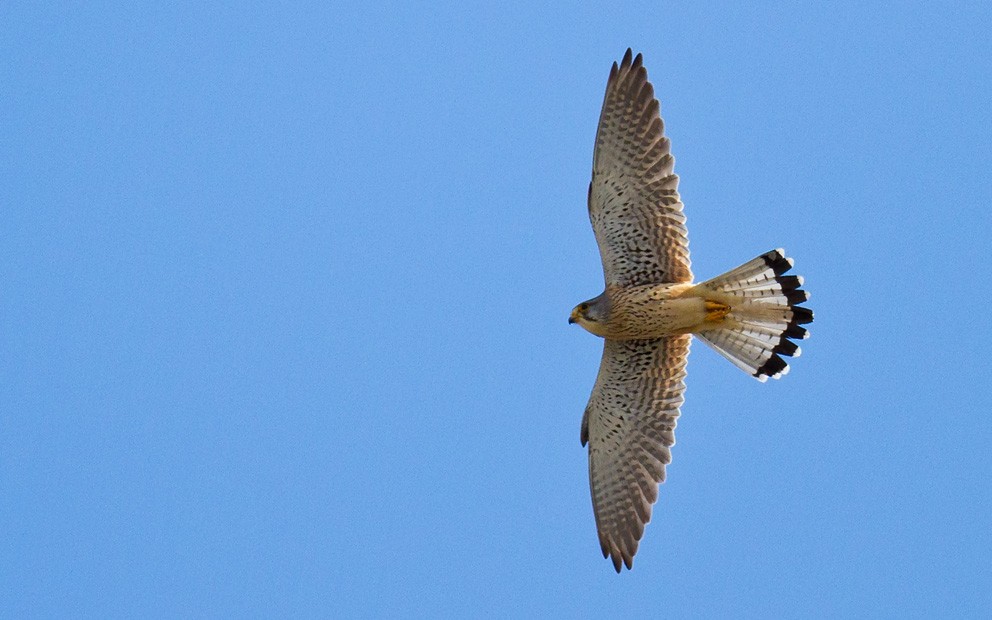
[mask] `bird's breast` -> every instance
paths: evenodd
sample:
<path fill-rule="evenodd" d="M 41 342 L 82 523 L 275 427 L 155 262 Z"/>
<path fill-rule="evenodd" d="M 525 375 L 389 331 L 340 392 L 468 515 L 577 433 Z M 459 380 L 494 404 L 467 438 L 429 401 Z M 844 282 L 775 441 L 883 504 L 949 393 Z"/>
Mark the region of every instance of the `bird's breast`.
<path fill-rule="evenodd" d="M 607 338 L 622 339 L 641 339 L 654 338 L 676 334 L 688 333 L 706 319 L 706 311 L 705 300 L 701 297 L 689 294 L 693 285 L 685 284 L 663 284 L 628 288 L 616 292 L 611 298 L 611 313 L 606 325 Z"/>

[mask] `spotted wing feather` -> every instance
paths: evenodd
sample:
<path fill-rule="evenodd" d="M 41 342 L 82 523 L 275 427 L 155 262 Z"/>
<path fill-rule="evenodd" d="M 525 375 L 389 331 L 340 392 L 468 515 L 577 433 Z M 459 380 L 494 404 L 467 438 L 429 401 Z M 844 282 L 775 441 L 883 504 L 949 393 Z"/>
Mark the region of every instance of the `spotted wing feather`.
<path fill-rule="evenodd" d="M 639 54 L 633 59 L 629 48 L 620 65 L 614 64 L 610 73 L 596 138 L 592 179 L 589 190 L 589 214 L 600 249 L 607 287 L 662 283 L 688 282 L 692 280 L 686 229 L 669 140 L 664 134 L 659 105 Z"/>
<path fill-rule="evenodd" d="M 599 374 L 582 422 L 581 443 L 588 444 L 590 485 L 599 538 L 604 557 L 610 557 L 618 573 L 623 564 L 630 568 L 645 526 L 651 518 L 652 506 L 657 499 L 658 485 L 665 480 L 665 467 L 671 460 L 670 447 L 675 443 L 674 432 L 682 403 L 690 336 L 682 335 L 650 340 L 606 340 Z"/>

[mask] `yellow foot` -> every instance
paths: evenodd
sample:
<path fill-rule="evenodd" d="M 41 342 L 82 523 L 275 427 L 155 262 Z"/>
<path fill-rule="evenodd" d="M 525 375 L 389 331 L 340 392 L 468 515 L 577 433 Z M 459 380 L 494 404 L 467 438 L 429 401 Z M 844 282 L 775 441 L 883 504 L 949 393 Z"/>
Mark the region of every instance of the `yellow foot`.
<path fill-rule="evenodd" d="M 730 313 L 731 307 L 722 303 L 706 300 L 705 302 L 706 316 L 705 320 L 708 322 L 720 322 Z"/>

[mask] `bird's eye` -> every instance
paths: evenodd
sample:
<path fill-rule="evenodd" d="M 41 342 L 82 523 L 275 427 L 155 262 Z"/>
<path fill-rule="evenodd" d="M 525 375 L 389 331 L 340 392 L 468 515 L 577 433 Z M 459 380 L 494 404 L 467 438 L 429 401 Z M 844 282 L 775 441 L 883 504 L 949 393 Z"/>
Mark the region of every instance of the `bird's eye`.
<path fill-rule="evenodd" d="M 585 311 L 588 309 L 588 304 L 584 303 L 582 305 L 581 303 L 579 309 L 584 312 Z"/>

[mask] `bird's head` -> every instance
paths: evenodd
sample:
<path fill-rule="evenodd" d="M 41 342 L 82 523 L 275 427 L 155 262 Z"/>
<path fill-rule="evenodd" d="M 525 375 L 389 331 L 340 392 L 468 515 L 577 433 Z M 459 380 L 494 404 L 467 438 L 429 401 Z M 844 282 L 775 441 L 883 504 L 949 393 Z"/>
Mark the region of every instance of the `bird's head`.
<path fill-rule="evenodd" d="M 585 329 L 590 332 L 597 335 L 601 335 L 605 328 L 604 323 L 607 321 L 609 312 L 609 304 L 605 294 L 603 294 L 595 298 L 583 302 L 573 308 L 569 318 L 569 324 L 577 323 Z"/>

